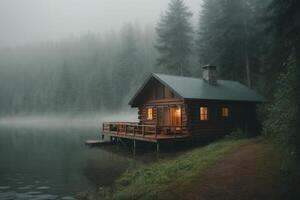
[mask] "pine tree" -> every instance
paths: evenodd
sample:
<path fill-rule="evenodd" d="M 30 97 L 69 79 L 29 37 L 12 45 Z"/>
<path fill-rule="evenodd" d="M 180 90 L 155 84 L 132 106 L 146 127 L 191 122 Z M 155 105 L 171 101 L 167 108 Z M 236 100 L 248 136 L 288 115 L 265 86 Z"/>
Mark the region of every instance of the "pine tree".
<path fill-rule="evenodd" d="M 62 67 L 60 76 L 58 82 L 56 94 L 56 105 L 58 110 L 67 110 L 67 111 L 71 109 L 73 105 L 74 99 L 74 93 L 72 80 L 70 71 L 68 66 L 66 62 L 66 60 L 65 59 Z"/>
<path fill-rule="evenodd" d="M 275 58 L 281 58 L 276 60 L 278 69 L 283 71 L 282 67 L 291 54 L 300 62 L 300 12 L 299 13 L 300 5 L 300 1 L 294 0 L 273 0 L 270 4 L 268 8 L 269 20 L 269 31 L 271 32 L 272 38 L 273 47 L 271 56 Z"/>
<path fill-rule="evenodd" d="M 198 55 L 199 57 L 199 61 L 201 65 L 210 64 L 216 64 L 217 53 L 218 53 L 216 46 L 213 41 L 217 39 L 217 35 L 221 34 L 221 29 L 220 31 L 219 26 L 216 25 L 216 22 L 221 13 L 221 8 L 218 0 L 204 0 L 202 6 L 202 7 L 199 18 L 199 25 L 197 45 Z"/>
<path fill-rule="evenodd" d="M 253 80 L 260 65 L 257 52 L 259 52 L 260 45 L 257 36 L 260 28 L 257 22 L 258 5 L 262 4 L 254 0 L 204 0 L 201 14 L 199 20 L 199 26 L 197 46 L 198 48 L 199 61 L 201 65 L 210 64 L 214 64 L 219 66 L 219 70 L 221 77 L 228 79 L 238 80 L 246 84 L 251 87 L 251 83 Z"/>
<path fill-rule="evenodd" d="M 180 74 L 184 73 L 184 71 L 189 71 L 185 68 L 187 68 L 189 64 L 189 57 L 192 53 L 193 31 L 190 21 L 192 14 L 189 10 L 184 4 L 183 0 L 172 0 L 169 4 L 168 11 L 163 15 L 162 15 L 157 27 L 156 30 L 158 37 L 157 42 L 155 46 L 159 53 L 159 56 L 157 60 L 157 65 L 164 71 Z"/>
<path fill-rule="evenodd" d="M 140 54 L 140 50 L 138 47 L 139 40 L 137 28 L 131 24 L 127 24 L 129 25 L 124 26 L 121 32 L 120 39 L 120 45 L 117 65 L 113 72 L 114 88 L 114 94 L 116 95 L 115 100 L 117 102 L 114 102 L 115 106 L 120 106 L 125 102 L 123 102 L 128 94 L 133 81 L 134 80 L 133 75 L 137 74 L 141 72 L 141 66 L 140 61 L 141 57 Z"/>

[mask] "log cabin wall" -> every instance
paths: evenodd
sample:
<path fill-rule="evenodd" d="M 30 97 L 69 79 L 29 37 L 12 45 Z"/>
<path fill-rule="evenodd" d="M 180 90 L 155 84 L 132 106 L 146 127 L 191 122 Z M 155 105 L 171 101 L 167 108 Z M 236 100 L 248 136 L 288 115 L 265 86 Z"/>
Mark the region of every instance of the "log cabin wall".
<path fill-rule="evenodd" d="M 179 97 L 175 94 L 168 88 L 163 85 L 154 79 L 152 83 L 151 82 L 151 87 L 147 88 L 146 92 L 144 93 L 144 97 L 142 102 L 139 104 L 141 104 L 138 108 L 138 117 L 140 124 L 155 125 L 157 125 L 157 107 L 169 107 L 180 106 L 181 110 L 181 122 L 183 133 L 187 133 L 187 118 L 185 109 L 184 100 Z M 152 112 L 153 118 L 151 119 L 147 119 L 147 110 L 148 108 L 152 108 Z"/>
<path fill-rule="evenodd" d="M 252 103 L 242 102 L 224 101 L 186 100 L 185 103 L 188 120 L 187 124 L 189 132 L 194 136 L 201 136 L 209 134 L 222 135 L 227 134 L 233 131 L 238 129 L 242 129 L 255 132 L 259 130 L 259 124 L 256 115 L 256 104 Z M 200 107 L 208 107 L 208 120 L 204 121 L 200 121 Z M 222 117 L 222 108 L 226 108 L 225 107 L 229 109 L 229 117 Z"/>
<path fill-rule="evenodd" d="M 232 101 L 198 100 L 182 99 L 170 90 L 170 89 L 153 78 L 140 96 L 138 103 L 138 116 L 140 124 L 157 125 L 157 107 L 164 107 L 181 106 L 181 120 L 183 128 L 183 132 L 191 134 L 193 136 L 218 135 L 224 135 L 238 129 L 238 128 L 255 132 L 259 129 L 259 123 L 256 116 L 256 103 Z M 208 107 L 208 121 L 200 121 L 200 107 Z M 222 108 L 225 107 L 229 109 L 229 117 L 227 118 L 222 116 Z M 147 119 L 147 109 L 152 108 L 153 119 Z"/>

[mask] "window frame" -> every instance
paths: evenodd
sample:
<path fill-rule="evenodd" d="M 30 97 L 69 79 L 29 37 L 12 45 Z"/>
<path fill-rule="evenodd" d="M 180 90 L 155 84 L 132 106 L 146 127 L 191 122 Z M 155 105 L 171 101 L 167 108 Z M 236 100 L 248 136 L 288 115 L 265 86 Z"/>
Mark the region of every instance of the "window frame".
<path fill-rule="evenodd" d="M 222 118 L 228 119 L 230 116 L 230 108 L 227 106 L 222 106 L 221 109 L 221 114 Z"/>
<path fill-rule="evenodd" d="M 203 122 L 206 121 L 210 120 L 209 119 L 209 111 L 208 106 L 200 106 L 199 111 L 199 120 Z"/>
<path fill-rule="evenodd" d="M 153 107 L 147 107 L 147 120 L 153 120 Z"/>

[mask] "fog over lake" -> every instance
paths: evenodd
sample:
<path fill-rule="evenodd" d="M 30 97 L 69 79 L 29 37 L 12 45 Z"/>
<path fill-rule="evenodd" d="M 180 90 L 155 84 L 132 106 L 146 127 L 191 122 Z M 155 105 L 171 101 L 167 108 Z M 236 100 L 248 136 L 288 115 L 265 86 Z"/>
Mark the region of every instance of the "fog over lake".
<path fill-rule="evenodd" d="M 64 115 L 42 115 L 32 116 L 28 115 L 24 116 L 18 116 L 0 117 L 0 127 L 19 128 L 47 128 L 45 129 L 54 128 L 97 128 L 100 135 L 100 128 L 102 128 L 102 123 L 112 121 L 130 121 L 137 122 L 138 120 L 135 112 L 124 112 L 120 111 L 120 112 L 113 114 L 109 113 L 95 114 L 75 115 L 71 116 L 66 114 Z"/>

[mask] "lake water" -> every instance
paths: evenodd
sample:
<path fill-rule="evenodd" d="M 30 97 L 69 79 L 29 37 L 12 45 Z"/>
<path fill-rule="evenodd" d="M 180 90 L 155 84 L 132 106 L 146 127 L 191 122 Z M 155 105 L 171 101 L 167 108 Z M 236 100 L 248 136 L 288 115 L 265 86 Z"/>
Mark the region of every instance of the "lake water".
<path fill-rule="evenodd" d="M 116 146 L 92 148 L 85 146 L 84 142 L 88 139 L 95 139 L 100 138 L 100 130 L 96 128 L 62 128 L 64 127 L 48 128 L 39 127 L 37 128 L 24 127 L 13 128 L 0 126 L 0 200 L 25 199 L 35 200 L 52 199 L 75 199 L 77 194 L 83 191 L 92 190 L 98 187 L 111 185 L 115 179 L 130 167 L 142 163 L 154 161 L 156 157 L 155 150 L 148 152 L 144 152 L 134 156 L 132 152 L 127 148 Z"/>

